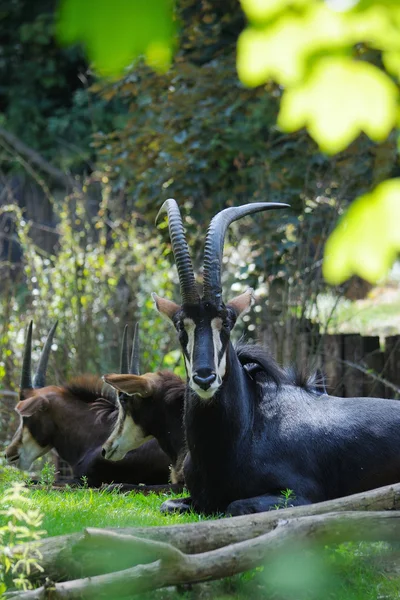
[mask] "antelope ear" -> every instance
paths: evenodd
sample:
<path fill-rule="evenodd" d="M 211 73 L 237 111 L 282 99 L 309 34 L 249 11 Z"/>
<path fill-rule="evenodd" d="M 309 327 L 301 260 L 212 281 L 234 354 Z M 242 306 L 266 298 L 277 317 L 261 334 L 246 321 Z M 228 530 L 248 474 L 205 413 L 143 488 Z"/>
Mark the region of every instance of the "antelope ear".
<path fill-rule="evenodd" d="M 172 320 L 175 314 L 179 311 L 181 307 L 177 304 L 172 301 L 160 297 L 153 292 L 152 297 L 155 303 L 157 309 L 161 314 L 165 316 L 169 319 Z"/>
<path fill-rule="evenodd" d="M 47 410 L 49 403 L 48 399 L 44 396 L 38 395 L 29 398 L 25 400 L 21 400 L 16 406 L 16 410 L 21 414 L 21 416 L 27 417 L 31 416 L 37 412 Z"/>
<path fill-rule="evenodd" d="M 237 318 L 243 314 L 247 313 L 253 305 L 255 300 L 254 295 L 254 291 L 252 288 L 248 288 L 245 292 L 236 297 L 231 300 L 227 306 L 233 310 Z"/>
<path fill-rule="evenodd" d="M 122 374 L 107 374 L 103 376 L 103 380 L 117 390 L 130 396 L 137 394 L 142 397 L 147 397 L 153 394 L 157 384 L 158 376 L 152 373 L 149 373 L 144 375 Z"/>

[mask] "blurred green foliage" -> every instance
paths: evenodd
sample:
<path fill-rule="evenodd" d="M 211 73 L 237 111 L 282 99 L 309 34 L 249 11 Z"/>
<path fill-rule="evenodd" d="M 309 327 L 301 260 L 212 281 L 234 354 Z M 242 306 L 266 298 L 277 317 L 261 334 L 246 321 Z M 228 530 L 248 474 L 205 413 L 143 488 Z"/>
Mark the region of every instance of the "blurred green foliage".
<path fill-rule="evenodd" d="M 120 74 L 122 70 L 140 56 L 145 56 L 147 63 L 157 70 L 166 70 L 171 62 L 174 37 L 173 0 L 136 0 L 129 2 L 122 0 L 115 0 L 111 3 L 107 0 L 87 0 L 83 3 L 79 0 L 62 0 L 58 15 L 58 39 L 65 44 L 83 41 L 89 58 L 100 73 L 108 75 Z"/>
<path fill-rule="evenodd" d="M 365 279 L 372 279 L 376 281 L 383 278 L 395 259 L 400 248 L 400 178 L 384 181 L 370 193 L 360 197 L 352 204 L 344 217 L 331 236 L 326 245 L 324 271 L 327 278 L 332 282 L 339 283 L 356 272 L 360 273 Z M 379 245 L 370 242 L 379 238 Z M 358 241 L 354 248 L 354 240 Z"/>
<path fill-rule="evenodd" d="M 343 150 L 364 131 L 374 141 L 383 141 L 398 124 L 400 97 L 399 89 L 400 67 L 400 7 L 397 1 L 364 0 L 344 3 L 339 0 L 275 0 L 271 2 L 260 0 L 241 0 L 242 6 L 250 22 L 238 40 L 238 73 L 242 81 L 251 86 L 257 86 L 271 79 L 284 87 L 278 123 L 282 130 L 292 132 L 305 127 L 322 151 L 332 154 Z M 368 207 L 368 197 L 359 198 L 349 214 L 345 216 L 327 247 L 324 274 L 331 284 L 340 283 L 353 274 L 359 275 L 374 283 L 386 275 L 400 249 L 398 235 L 387 234 L 396 215 L 396 211 L 387 211 L 388 199 L 382 188 L 377 188 L 370 197 L 375 207 Z M 375 228 L 368 228 L 368 253 L 365 242 L 367 234 L 361 225 L 354 227 L 355 220 L 365 224 L 375 213 Z M 347 226 L 352 235 L 342 234 Z M 396 182 L 389 185 L 394 191 Z M 380 242 L 384 240 L 384 251 Z"/>
<path fill-rule="evenodd" d="M 60 48 L 54 37 L 56 25 L 54 11 L 56 4 L 55 0 L 5 0 L 1 2 L 0 17 L 0 124 L 17 135 L 28 145 L 37 150 L 54 164 L 66 170 L 73 169 L 83 172 L 92 167 L 94 156 L 90 146 L 91 134 L 96 130 L 110 131 L 123 121 L 123 105 L 115 100 L 112 110 L 106 109 L 109 102 L 88 91 L 94 77 L 88 71 L 86 61 L 82 52 L 78 47 Z M 11 162 L 6 169 L 13 168 Z M 3 155 L 2 164 L 7 159 Z"/>

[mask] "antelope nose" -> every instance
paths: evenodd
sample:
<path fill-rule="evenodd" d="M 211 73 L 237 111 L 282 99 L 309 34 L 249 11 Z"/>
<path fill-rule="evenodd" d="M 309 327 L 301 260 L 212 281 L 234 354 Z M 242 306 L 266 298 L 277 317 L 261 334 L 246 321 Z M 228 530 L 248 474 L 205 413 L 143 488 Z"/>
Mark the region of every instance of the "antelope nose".
<path fill-rule="evenodd" d="M 193 375 L 193 381 L 200 387 L 204 390 L 207 390 L 216 379 L 216 375 L 215 373 L 211 373 L 205 376 L 198 372 L 194 374 Z"/>

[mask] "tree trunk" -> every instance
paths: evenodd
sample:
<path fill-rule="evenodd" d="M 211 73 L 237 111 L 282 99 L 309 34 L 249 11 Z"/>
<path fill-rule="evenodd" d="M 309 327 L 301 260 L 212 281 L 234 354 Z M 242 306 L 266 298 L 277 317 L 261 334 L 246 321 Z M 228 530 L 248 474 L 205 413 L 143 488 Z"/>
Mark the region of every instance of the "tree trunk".
<path fill-rule="evenodd" d="M 111 573 L 55 584 L 48 584 L 39 589 L 17 594 L 20 600 L 64 599 L 125 597 L 172 585 L 214 580 L 233 575 L 264 564 L 275 557 L 277 553 L 295 545 L 308 547 L 310 542 L 322 544 L 339 543 L 346 541 L 394 541 L 400 538 L 400 512 L 353 512 L 306 516 L 289 519 L 278 519 L 273 529 L 257 537 L 198 554 L 185 554 L 169 543 L 148 540 L 129 535 L 88 529 L 81 543 L 91 549 L 95 547 L 107 548 L 119 556 L 129 556 L 134 566 Z M 138 558 L 142 564 L 137 565 Z"/>
<path fill-rule="evenodd" d="M 349 511 L 367 511 L 400 510 L 400 483 L 357 494 L 315 504 L 224 519 L 204 521 L 200 523 L 146 528 L 146 527 L 116 529 L 107 531 L 169 543 L 185 554 L 192 554 L 211 551 L 232 544 L 253 538 L 269 532 L 277 526 L 277 521 L 327 513 Z M 67 578 L 97 575 L 108 571 L 125 569 L 133 565 L 131 558 L 124 553 L 116 558 L 114 553 L 97 540 L 93 547 L 89 548 L 83 532 L 43 539 L 39 548 L 43 556 L 40 563 L 44 569 L 44 575 L 56 581 L 63 580 Z"/>

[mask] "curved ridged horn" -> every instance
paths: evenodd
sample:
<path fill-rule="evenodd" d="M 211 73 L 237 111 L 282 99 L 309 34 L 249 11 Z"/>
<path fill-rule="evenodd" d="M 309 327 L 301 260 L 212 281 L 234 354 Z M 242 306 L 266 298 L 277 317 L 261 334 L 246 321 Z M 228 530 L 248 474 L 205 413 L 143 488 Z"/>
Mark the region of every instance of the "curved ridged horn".
<path fill-rule="evenodd" d="M 51 349 L 52 344 L 54 336 L 58 323 L 58 321 L 56 321 L 50 330 L 46 339 L 45 344 L 41 353 L 38 366 L 35 373 L 33 380 L 33 388 L 40 388 L 45 387 L 46 383 L 46 372 Z"/>
<path fill-rule="evenodd" d="M 204 299 L 213 302 L 218 308 L 222 303 L 221 273 L 224 242 L 227 229 L 231 223 L 247 215 L 258 212 L 277 208 L 278 209 L 289 207 L 289 204 L 277 203 L 253 203 L 237 207 L 230 207 L 223 210 L 213 217 L 209 226 L 206 236 L 204 251 L 204 269 L 203 274 L 204 290 L 203 295 Z"/>
<path fill-rule="evenodd" d="M 129 370 L 129 374 L 140 375 L 140 365 L 139 342 L 139 323 L 135 323 L 134 333 L 132 347 L 131 358 Z"/>
<path fill-rule="evenodd" d="M 31 368 L 31 361 L 32 339 L 32 335 L 33 321 L 31 320 L 29 324 L 24 347 L 23 361 L 21 378 L 20 383 L 20 390 L 28 389 L 32 389 Z"/>
<path fill-rule="evenodd" d="M 170 237 L 174 256 L 178 272 L 180 284 L 182 299 L 183 304 L 199 304 L 200 298 L 197 289 L 191 260 L 188 246 L 186 241 L 182 219 L 178 205 L 174 199 L 168 199 L 162 205 L 156 218 L 156 224 L 161 213 L 166 211 L 168 216 L 168 224 Z"/>
<path fill-rule="evenodd" d="M 125 325 L 123 335 L 121 348 L 120 359 L 120 373 L 122 374 L 126 374 L 130 371 L 128 371 L 129 367 L 128 358 L 128 342 L 127 337 L 128 325 Z"/>

